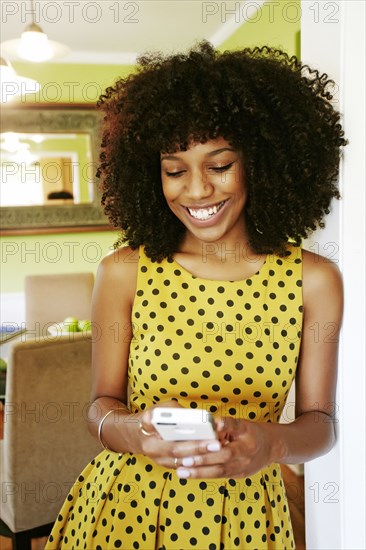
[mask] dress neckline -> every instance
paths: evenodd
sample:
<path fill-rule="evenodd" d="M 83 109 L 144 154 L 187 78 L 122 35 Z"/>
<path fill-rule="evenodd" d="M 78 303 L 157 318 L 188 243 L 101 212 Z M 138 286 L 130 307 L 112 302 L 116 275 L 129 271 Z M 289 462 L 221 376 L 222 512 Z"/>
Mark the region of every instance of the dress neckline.
<path fill-rule="evenodd" d="M 167 262 L 174 265 L 191 278 L 199 281 L 203 281 L 215 283 L 242 283 L 251 280 L 261 274 L 268 262 L 268 258 L 269 254 L 267 254 L 262 264 L 258 270 L 252 275 L 244 278 L 231 280 L 232 279 L 214 279 L 206 278 L 196 275 L 195 275 L 183 266 L 176 260 L 173 258 Z"/>

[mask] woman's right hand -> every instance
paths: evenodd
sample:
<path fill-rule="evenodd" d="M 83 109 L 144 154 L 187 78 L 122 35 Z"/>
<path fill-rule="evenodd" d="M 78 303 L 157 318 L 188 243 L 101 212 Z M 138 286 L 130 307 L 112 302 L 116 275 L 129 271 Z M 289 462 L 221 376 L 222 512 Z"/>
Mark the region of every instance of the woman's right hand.
<path fill-rule="evenodd" d="M 218 451 L 222 448 L 219 440 L 185 441 L 171 441 L 163 440 L 154 427 L 151 421 L 153 409 L 159 407 L 183 407 L 176 401 L 169 401 L 167 402 L 162 402 L 154 406 L 147 409 L 139 418 L 139 422 L 136 428 L 136 436 L 138 436 L 141 453 L 151 458 L 158 464 L 166 468 L 175 469 L 184 465 L 188 466 L 191 460 L 193 450 L 197 454 L 203 455 L 207 453 L 212 454 L 213 451 Z"/>

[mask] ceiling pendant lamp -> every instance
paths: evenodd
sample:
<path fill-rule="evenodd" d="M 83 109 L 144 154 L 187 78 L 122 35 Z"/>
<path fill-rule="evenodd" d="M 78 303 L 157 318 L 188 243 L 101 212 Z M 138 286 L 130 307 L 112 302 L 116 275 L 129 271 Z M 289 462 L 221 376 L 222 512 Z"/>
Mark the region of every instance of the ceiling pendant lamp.
<path fill-rule="evenodd" d="M 62 57 L 68 54 L 70 49 L 61 43 L 49 40 L 47 36 L 35 20 L 34 0 L 30 0 L 31 6 L 31 13 L 32 21 L 25 29 L 20 38 L 6 41 L 1 44 L 2 52 L 6 55 L 12 58 L 18 58 L 36 63 L 48 61 L 55 58 Z"/>
<path fill-rule="evenodd" d="M 18 75 L 8 61 L 3 58 L 0 58 L 0 103 L 3 104 L 8 103 L 16 97 L 29 93 L 37 93 L 40 89 L 40 84 L 36 81 L 32 79 Z"/>

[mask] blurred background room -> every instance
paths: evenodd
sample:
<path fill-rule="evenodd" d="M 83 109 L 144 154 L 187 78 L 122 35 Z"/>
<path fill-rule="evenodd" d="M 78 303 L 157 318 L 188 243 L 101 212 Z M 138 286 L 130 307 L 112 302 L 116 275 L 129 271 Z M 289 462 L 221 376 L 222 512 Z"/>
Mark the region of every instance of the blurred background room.
<path fill-rule="evenodd" d="M 95 274 L 101 259 L 112 249 L 119 234 L 109 225 L 100 205 L 100 194 L 96 177 L 101 119 L 95 106 L 99 97 L 107 87 L 135 70 L 137 57 L 147 51 L 178 52 L 203 39 L 208 40 L 221 50 L 234 50 L 249 46 L 274 46 L 328 71 L 342 86 L 334 96 L 343 110 L 349 108 L 347 135 L 356 123 L 350 105 L 350 91 L 343 86 L 356 80 L 349 61 L 355 51 L 362 51 L 362 2 L 288 1 L 284 0 L 228 1 L 173 0 L 169 1 L 62 1 L 4 0 L 1 4 L 1 206 L 1 356 L 5 373 L 14 337 L 26 329 L 39 345 L 45 340 L 58 342 L 62 347 L 52 353 L 70 358 L 75 352 L 65 345 L 65 332 L 77 332 L 75 354 L 84 365 L 90 360 L 90 352 L 78 341 L 89 332 L 90 327 L 76 323 L 90 319 L 90 300 Z M 306 548 L 365 548 L 359 528 L 364 507 L 360 499 L 349 508 L 351 492 L 343 484 L 346 476 L 349 489 L 355 487 L 357 475 L 344 468 L 350 458 L 342 452 L 349 447 L 348 435 L 341 429 L 340 446 L 309 469 L 304 483 L 303 467 L 286 468 L 284 472 L 298 549 Z M 357 272 L 361 277 L 364 256 L 354 238 L 361 230 L 352 224 L 362 216 L 357 199 L 350 205 L 346 196 L 341 206 L 335 210 L 324 234 L 314 236 L 307 244 L 308 248 L 344 265 L 352 248 L 361 262 Z M 365 191 L 361 181 L 360 155 L 356 152 L 342 171 L 342 179 L 358 167 L 356 188 L 360 200 Z M 353 322 L 357 324 L 355 331 L 348 328 L 342 354 L 355 347 L 355 340 L 364 327 L 364 316 L 356 312 Z M 352 404 L 350 389 L 341 376 L 340 399 L 348 399 L 340 417 L 341 424 Z M 358 287 L 354 272 L 344 269 L 346 288 Z M 11 532 L 0 538 L 0 549 L 11 549 Z M 292 392 L 284 421 L 292 420 L 294 396 Z M 4 512 L 4 501 L 2 497 L 0 517 L 5 522 L 16 509 Z M 43 547 L 45 539 L 36 535 L 32 542 L 33 550 Z M 49 353 L 44 349 L 25 348 L 16 353 Z M 33 525 L 23 526 L 15 521 L 12 530 L 32 529 Z M 15 353 L 11 360 L 14 370 L 20 358 Z M 1 393 L 4 422 L 5 389 Z M 361 52 L 358 66 L 364 64 Z M 353 316 L 346 314 L 345 323 Z"/>

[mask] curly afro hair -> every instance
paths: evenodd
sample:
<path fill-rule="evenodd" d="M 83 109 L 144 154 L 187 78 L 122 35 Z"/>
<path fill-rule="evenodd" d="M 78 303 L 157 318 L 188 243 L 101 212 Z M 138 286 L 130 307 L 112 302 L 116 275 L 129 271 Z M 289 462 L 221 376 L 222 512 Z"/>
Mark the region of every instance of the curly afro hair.
<path fill-rule="evenodd" d="M 186 53 L 165 56 L 157 52 L 140 57 L 137 72 L 119 80 L 101 96 L 98 105 L 104 112 L 104 128 L 98 176 L 102 178 L 102 203 L 111 223 L 123 231 L 115 247 L 126 242 L 134 249 L 143 244 L 149 257 L 156 262 L 166 257 L 171 258 L 178 248 L 186 229 L 167 206 L 162 190 L 160 170 L 160 153 L 187 149 L 190 143 L 222 137 L 243 153 L 245 174 L 248 197 L 244 213 L 251 246 L 255 252 L 284 254 L 289 240 L 297 244 L 313 230 L 324 226 L 323 217 L 328 213 L 331 199 L 340 197 L 336 185 L 341 147 L 346 144 L 338 113 L 331 104 L 333 83 L 328 76 L 301 64 L 297 59 L 279 50 L 267 47 L 219 52 L 205 41 Z"/>

